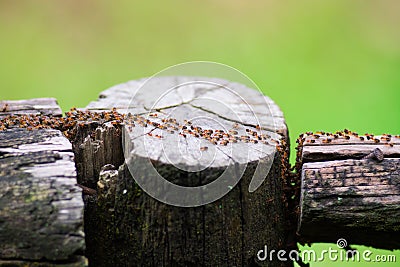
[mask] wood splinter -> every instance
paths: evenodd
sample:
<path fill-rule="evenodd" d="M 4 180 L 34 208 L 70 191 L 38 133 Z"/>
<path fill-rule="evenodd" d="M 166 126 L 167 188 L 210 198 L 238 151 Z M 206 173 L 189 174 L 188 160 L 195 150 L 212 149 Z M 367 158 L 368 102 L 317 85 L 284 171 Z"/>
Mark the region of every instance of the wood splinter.
<path fill-rule="evenodd" d="M 373 151 L 361 159 L 369 159 L 378 160 L 376 161 L 380 162 L 384 160 L 384 153 L 379 148 L 375 148 Z"/>

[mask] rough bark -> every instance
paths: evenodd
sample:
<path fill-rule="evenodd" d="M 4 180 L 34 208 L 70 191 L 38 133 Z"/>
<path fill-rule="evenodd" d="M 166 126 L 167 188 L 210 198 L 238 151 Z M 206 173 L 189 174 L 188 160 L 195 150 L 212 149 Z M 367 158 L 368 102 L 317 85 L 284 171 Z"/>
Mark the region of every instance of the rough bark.
<path fill-rule="evenodd" d="M 282 180 L 283 156 L 280 152 L 272 153 L 276 145 L 287 141 L 287 132 L 282 113 L 272 101 L 258 92 L 241 85 L 215 79 L 206 79 L 210 82 L 218 82 L 234 89 L 252 108 L 252 112 L 248 111 L 245 105 L 223 88 L 214 84 L 175 88 L 162 99 L 158 99 L 166 90 L 186 81 L 191 81 L 188 77 L 156 78 L 149 91 L 139 89 L 145 80 L 133 81 L 114 87 L 102 93 L 98 101 L 92 103 L 87 107 L 94 112 L 116 107 L 119 112 L 148 115 L 158 113 L 147 118 L 152 122 L 162 123 L 162 119 L 169 116 L 176 119 L 181 127 L 185 120 L 192 120 L 193 124 L 204 129 L 237 129 L 239 135 L 246 135 L 246 129 L 267 134 L 264 143 L 238 142 L 226 146 L 217 144 L 187 134 L 186 138 L 178 135 L 181 130 L 171 131 L 163 130 L 151 123 L 145 128 L 135 122 L 135 128 L 126 123 L 120 129 L 120 143 L 111 142 L 113 147 L 120 147 L 121 141 L 134 150 L 124 151 L 130 160 L 150 159 L 159 173 L 172 183 L 184 186 L 198 186 L 211 182 L 229 166 L 243 167 L 247 165 L 240 181 L 229 193 L 219 200 L 200 207 L 176 207 L 157 201 L 142 190 L 132 177 L 127 164 L 114 164 L 124 157 L 119 148 L 93 152 L 115 129 L 111 127 L 102 127 L 103 135 L 92 138 L 83 135 L 75 140 L 74 147 L 81 148 L 82 157 L 102 162 L 92 169 L 89 177 L 79 177 L 83 181 L 96 182 L 97 195 L 86 195 L 85 218 L 85 229 L 87 244 L 87 255 L 91 266 L 251 266 L 257 262 L 256 253 L 266 245 L 272 249 L 286 249 L 285 208 Z M 255 192 L 248 192 L 258 162 L 273 160 L 272 168 L 265 180 Z M 290 262 L 265 262 L 257 263 L 263 266 L 292 266 Z M 109 166 L 98 174 L 99 165 L 113 163 L 117 170 L 111 170 Z M 180 150 L 189 151 L 189 155 L 182 155 Z M 218 101 L 224 105 L 216 105 L 209 100 Z M 195 120 L 205 116 L 207 120 Z M 170 159 L 176 159 L 174 167 Z M 262 105 L 266 102 L 269 109 Z M 114 157 L 105 154 L 113 153 Z M 208 161 L 212 155 L 214 160 Z"/>
<path fill-rule="evenodd" d="M 359 244 L 388 249 L 399 249 L 400 243 L 400 138 L 386 135 L 369 138 L 350 135 L 346 137 L 339 137 L 326 144 L 326 136 L 321 136 L 317 139 L 311 135 L 307 137 L 302 148 L 303 161 L 302 172 L 301 204 L 301 213 L 299 225 L 299 232 L 303 239 L 315 242 L 335 242 L 340 238 L 345 238 L 349 244 Z M 367 159 L 363 159 L 377 147 L 384 153 L 384 159 L 380 161 L 372 156 Z"/>
<path fill-rule="evenodd" d="M 76 175 L 71 144 L 59 131 L 50 129 L 32 130 L 14 128 L 4 131 L 0 131 L 0 266 L 86 266 L 86 261 L 83 255 L 85 244 L 83 229 L 83 205 L 81 189 L 75 186 L 76 182 Z M 7 103 L 7 115 L 22 112 L 27 115 L 31 112 L 49 115 L 59 115 L 59 110 L 54 99 L 35 99 L 19 101 L 1 101 L 2 104 Z M 4 111 L 1 115 L 6 115 Z"/>

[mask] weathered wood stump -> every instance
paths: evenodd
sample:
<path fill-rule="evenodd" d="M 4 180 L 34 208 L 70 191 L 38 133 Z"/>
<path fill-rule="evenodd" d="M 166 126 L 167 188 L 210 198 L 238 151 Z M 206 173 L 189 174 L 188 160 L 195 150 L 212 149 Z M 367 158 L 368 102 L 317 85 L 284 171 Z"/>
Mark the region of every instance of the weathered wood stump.
<path fill-rule="evenodd" d="M 320 134 L 308 135 L 303 139 L 302 152 L 302 163 L 301 214 L 299 224 L 299 232 L 303 239 L 315 242 L 327 242 L 334 243 L 340 238 L 345 238 L 349 244 L 361 244 L 378 248 L 391 249 L 398 249 L 400 245 L 400 136 L 385 135 L 381 136 L 359 136 L 346 130 L 342 133 L 328 136 Z M 381 156 L 379 151 L 384 152 Z"/>
<path fill-rule="evenodd" d="M 71 144 L 60 131 L 49 129 L 23 129 L 15 128 L 0 132 L 0 266 L 86 266 L 86 261 L 83 255 L 85 247 L 83 228 L 83 205 L 81 189 L 75 186 L 76 182 L 76 175 Z M 34 99 L 21 101 L 4 101 L 0 102 L 4 106 L 2 116 L 13 114 L 29 114 L 60 115 L 61 111 L 54 99 Z"/>
<path fill-rule="evenodd" d="M 291 266 L 292 262 L 258 262 L 256 255 L 266 245 L 272 249 L 286 249 L 287 235 L 282 170 L 285 160 L 281 151 L 275 152 L 276 146 L 283 146 L 287 141 L 287 130 L 282 113 L 272 101 L 257 91 L 225 80 L 183 77 L 162 77 L 145 84 L 145 80 L 133 81 L 110 88 L 101 94 L 99 99 L 88 106 L 91 111 L 109 110 L 114 107 L 121 113 L 130 113 L 122 126 L 100 125 L 93 135 L 93 123 L 83 128 L 74 142 L 75 153 L 96 163 L 89 163 L 84 171 L 78 173 L 80 182 L 97 190 L 97 194 L 86 196 L 85 219 L 85 229 L 89 262 L 91 266 L 252 266 L 257 262 L 263 266 Z M 176 195 L 175 186 L 202 188 L 202 191 Z M 223 195 L 212 195 L 211 184 L 217 180 Z M 109 131 L 113 131 L 112 136 L 119 137 L 119 141 L 107 141 L 107 149 L 103 148 L 105 138 L 111 139 Z M 107 166 L 99 173 L 99 166 L 112 163 L 117 169 Z M 167 185 L 158 181 L 158 174 L 171 183 Z M 217 179 L 222 173 L 226 173 L 224 183 Z"/>

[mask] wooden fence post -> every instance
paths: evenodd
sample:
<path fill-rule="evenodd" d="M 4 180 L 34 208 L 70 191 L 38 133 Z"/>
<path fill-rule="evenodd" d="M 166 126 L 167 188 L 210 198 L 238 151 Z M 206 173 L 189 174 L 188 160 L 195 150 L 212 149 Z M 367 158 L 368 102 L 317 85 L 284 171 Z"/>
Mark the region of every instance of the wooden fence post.
<path fill-rule="evenodd" d="M 133 144 L 132 156 L 137 160 L 148 157 L 166 180 L 185 186 L 199 186 L 213 181 L 230 165 L 240 169 L 247 164 L 242 179 L 228 194 L 216 201 L 200 207 L 177 207 L 162 203 L 142 191 L 131 175 L 126 164 L 120 164 L 123 155 L 119 146 L 121 142 L 106 141 L 106 136 L 114 136 L 108 131 L 115 131 L 115 127 L 104 125 L 99 127 L 93 139 L 87 139 L 85 133 L 75 140 L 76 154 L 83 158 L 92 158 L 101 165 L 112 164 L 117 168 L 100 171 L 95 166 L 96 171 L 88 170 L 95 176 L 97 194 L 95 198 L 88 197 L 86 202 L 85 225 L 87 240 L 87 255 L 92 266 L 128 265 L 133 266 L 251 266 L 257 262 L 263 266 L 292 266 L 291 262 L 278 262 L 275 256 L 273 261 L 258 262 L 257 252 L 265 247 L 278 250 L 286 248 L 287 234 L 282 172 L 285 159 L 282 152 L 272 153 L 272 149 L 287 142 L 287 131 L 282 113 L 272 101 L 258 92 L 242 85 L 220 80 L 205 79 L 210 82 L 224 83 L 247 101 L 255 114 L 247 113 L 245 104 L 221 86 L 200 85 L 178 88 L 159 103 L 154 103 L 164 91 L 190 79 L 185 77 L 158 78 L 152 90 L 138 90 L 145 79 L 115 86 L 101 93 L 99 100 L 91 103 L 87 108 L 93 113 L 114 108 L 121 113 L 129 112 L 128 106 L 142 116 L 132 116 L 132 123 L 126 122 L 119 130 L 133 133 L 127 141 Z M 270 172 L 260 187 L 255 192 L 249 193 L 249 186 L 258 162 L 273 160 Z M 204 156 L 196 160 L 179 160 L 186 168 L 195 170 L 214 156 L 205 170 L 192 172 L 177 168 L 168 159 L 182 157 L 180 149 L 189 150 Z M 220 130 L 221 140 L 205 140 L 206 130 Z M 93 177 L 79 177 L 84 185 L 93 185 Z M 220 101 L 218 106 L 196 98 L 197 96 Z M 146 154 L 140 145 L 148 141 L 150 154 Z M 243 122 L 233 116 L 235 111 L 247 119 Z M 243 149 L 230 154 L 230 146 Z M 180 138 L 175 145 L 167 144 L 176 137 Z M 113 149 L 103 149 L 104 144 L 112 144 Z M 227 106 L 228 110 L 221 109 L 221 104 Z M 145 174 L 145 179 L 154 179 L 149 175 Z M 104 160 L 107 156 L 115 160 Z M 260 130 L 258 124 L 266 127 Z M 232 135 L 230 140 L 226 134 Z"/>

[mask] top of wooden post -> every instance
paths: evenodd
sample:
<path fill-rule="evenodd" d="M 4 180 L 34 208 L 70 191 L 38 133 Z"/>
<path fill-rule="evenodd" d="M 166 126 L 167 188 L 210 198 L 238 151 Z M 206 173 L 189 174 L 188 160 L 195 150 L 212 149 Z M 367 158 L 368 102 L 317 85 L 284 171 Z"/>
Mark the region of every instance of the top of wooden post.
<path fill-rule="evenodd" d="M 169 146 L 176 149 L 164 150 L 167 154 L 162 155 L 162 149 L 153 149 L 154 153 L 149 154 L 149 158 L 168 163 L 167 157 L 177 153 L 179 148 L 193 152 L 183 163 L 188 164 L 208 163 L 209 159 L 202 160 L 198 154 L 208 154 L 212 152 L 218 154 L 211 166 L 226 166 L 231 159 L 237 162 L 248 162 L 262 158 L 271 153 L 282 137 L 287 135 L 287 130 L 282 111 L 271 99 L 255 89 L 251 89 L 241 84 L 214 78 L 192 77 L 158 77 L 150 80 L 144 79 L 123 83 L 112 87 L 101 93 L 98 100 L 90 103 L 86 108 L 93 110 L 108 110 L 114 107 L 121 113 L 139 114 L 150 121 L 145 128 L 136 123 L 136 127 L 130 128 L 133 133 L 131 138 L 145 139 L 150 147 Z M 196 138 L 191 128 L 199 127 L 203 130 L 222 130 L 221 135 L 226 134 L 232 135 L 232 140 L 220 138 L 216 145 L 204 138 Z M 144 153 L 144 148 L 135 147 L 136 153 Z M 168 119 L 176 119 L 177 123 L 163 122 Z M 237 149 L 237 153 L 230 153 L 230 149 Z M 160 123 L 162 127 L 155 126 L 151 123 Z M 182 127 L 186 125 L 188 131 L 183 131 Z M 233 141 L 233 136 L 237 137 L 237 142 Z M 164 125 L 169 127 L 162 130 Z M 229 141 L 226 145 L 223 140 Z M 246 150 L 249 155 L 244 155 Z"/>
<path fill-rule="evenodd" d="M 273 163 L 277 146 L 287 139 L 287 129 L 281 110 L 273 101 L 257 90 L 249 88 L 245 85 L 220 79 L 213 78 L 178 76 L 166 76 L 132 81 L 117 85 L 101 93 L 98 100 L 89 104 L 86 109 L 97 111 L 113 109 L 128 115 L 122 130 L 124 135 L 123 142 L 125 158 L 132 175 L 146 183 L 157 181 L 161 184 L 147 184 L 151 189 L 142 184 L 140 185 L 146 192 L 163 189 L 164 194 L 184 195 L 178 187 L 160 182 L 159 175 L 175 184 L 194 187 L 210 183 L 224 174 L 223 184 L 218 184 L 217 188 L 232 188 L 240 179 L 250 162 L 259 164 L 249 188 L 250 193 L 259 187 L 267 175 Z M 182 171 L 187 173 L 207 171 L 200 178 L 184 179 L 177 174 Z M 206 194 L 203 192 L 198 194 L 197 206 L 209 202 L 199 200 Z M 186 204 L 196 198 L 194 193 L 187 195 Z M 208 193 L 206 195 L 215 195 L 209 199 L 215 200 L 220 192 Z M 169 204 L 178 204 L 172 200 Z M 157 173 L 152 171 L 157 167 Z"/>

